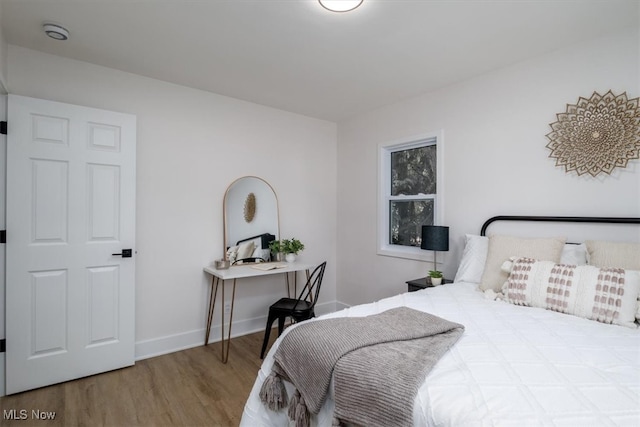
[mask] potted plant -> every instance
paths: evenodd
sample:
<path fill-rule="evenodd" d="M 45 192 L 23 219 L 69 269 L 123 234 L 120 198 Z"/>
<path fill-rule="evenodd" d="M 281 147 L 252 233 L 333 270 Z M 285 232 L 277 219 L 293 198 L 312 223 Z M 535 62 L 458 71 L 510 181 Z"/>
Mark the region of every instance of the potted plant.
<path fill-rule="evenodd" d="M 294 262 L 297 255 L 300 251 L 304 250 L 304 244 L 299 240 L 295 238 L 290 239 L 285 239 L 281 241 L 282 246 L 282 250 L 285 254 L 286 262 Z"/>
<path fill-rule="evenodd" d="M 428 274 L 430 278 L 431 283 L 435 286 L 439 286 L 442 282 L 443 276 L 442 272 L 435 270 L 430 270 Z"/>
<path fill-rule="evenodd" d="M 272 254 L 274 254 L 274 259 L 277 261 L 282 261 L 284 257 L 283 252 L 284 254 L 284 247 L 283 240 L 273 240 L 269 242 L 269 248 Z"/>

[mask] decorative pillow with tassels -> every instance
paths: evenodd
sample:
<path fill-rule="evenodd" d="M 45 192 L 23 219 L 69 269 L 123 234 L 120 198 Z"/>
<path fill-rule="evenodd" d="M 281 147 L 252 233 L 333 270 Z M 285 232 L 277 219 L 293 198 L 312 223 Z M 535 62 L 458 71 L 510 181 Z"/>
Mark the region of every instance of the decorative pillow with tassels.
<path fill-rule="evenodd" d="M 518 305 L 536 307 L 573 315 L 604 323 L 615 324 L 635 328 L 637 302 L 640 291 L 640 271 L 617 268 L 600 268 L 586 265 L 582 266 L 559 264 L 549 261 L 541 261 L 524 257 L 512 259 L 504 263 L 503 270 L 510 272 L 502 290 L 506 301 Z"/>

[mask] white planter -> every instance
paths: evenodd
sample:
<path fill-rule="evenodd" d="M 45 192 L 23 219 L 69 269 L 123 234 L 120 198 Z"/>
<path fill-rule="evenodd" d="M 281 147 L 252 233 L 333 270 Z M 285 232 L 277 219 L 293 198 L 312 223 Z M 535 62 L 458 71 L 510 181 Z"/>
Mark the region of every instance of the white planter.
<path fill-rule="evenodd" d="M 287 253 L 285 257 L 286 261 L 291 263 L 296 261 L 296 254 L 291 253 Z"/>
<path fill-rule="evenodd" d="M 442 278 L 435 278 L 431 277 L 430 280 L 433 286 L 437 286 L 441 285 L 442 281 Z"/>

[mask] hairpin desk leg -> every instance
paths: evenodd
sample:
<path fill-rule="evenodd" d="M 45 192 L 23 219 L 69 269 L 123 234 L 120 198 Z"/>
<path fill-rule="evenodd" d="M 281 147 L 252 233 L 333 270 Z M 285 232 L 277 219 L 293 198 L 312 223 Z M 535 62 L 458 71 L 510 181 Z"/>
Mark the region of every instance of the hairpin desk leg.
<path fill-rule="evenodd" d="M 219 280 L 216 276 L 212 276 L 211 286 L 210 293 L 210 298 L 208 310 L 208 314 L 206 328 L 204 345 L 207 345 L 209 340 L 212 323 L 216 297 L 217 296 L 217 292 Z"/>
<path fill-rule="evenodd" d="M 289 276 L 288 272 L 286 272 L 284 273 L 285 279 L 285 283 L 287 291 L 287 297 L 290 298 L 291 298 L 291 293 L 290 289 Z"/>
<path fill-rule="evenodd" d="M 307 269 L 305 270 L 306 278 L 305 285 L 306 287 L 308 283 L 309 284 L 310 273 L 309 269 Z M 310 293 L 309 298 L 310 296 L 310 301 L 312 304 L 313 300 L 313 294 Z"/>
<path fill-rule="evenodd" d="M 235 295 L 236 283 L 236 279 L 233 279 L 232 292 L 230 312 L 228 332 L 226 340 L 224 335 L 224 310 L 222 310 L 221 333 L 222 355 L 222 363 L 226 364 L 228 361 L 230 345 L 231 330 L 232 322 L 234 307 Z M 222 300 L 224 303 L 224 284 L 223 282 L 222 291 Z M 227 345 L 225 347 L 225 340 Z"/>
<path fill-rule="evenodd" d="M 287 296 L 290 298 L 296 298 L 298 297 L 297 288 L 297 271 L 293 271 L 295 272 L 285 272 L 285 282 L 287 290 Z M 289 273 L 293 273 L 293 287 L 294 293 L 292 297 L 291 290 L 290 281 L 289 277 Z M 308 268 L 305 271 L 306 277 L 305 284 L 305 288 L 308 281 L 310 276 L 310 272 Z M 311 297 L 311 301 L 313 299 L 312 295 Z"/>
<path fill-rule="evenodd" d="M 288 298 L 296 298 L 298 297 L 297 288 L 297 271 L 294 271 L 290 272 L 286 272 L 284 273 L 285 277 L 285 283 L 287 290 L 287 294 Z M 291 288 L 291 284 L 289 276 L 289 274 L 293 274 L 293 293 L 292 295 Z M 307 271 L 307 280 L 308 278 L 308 269 Z"/>

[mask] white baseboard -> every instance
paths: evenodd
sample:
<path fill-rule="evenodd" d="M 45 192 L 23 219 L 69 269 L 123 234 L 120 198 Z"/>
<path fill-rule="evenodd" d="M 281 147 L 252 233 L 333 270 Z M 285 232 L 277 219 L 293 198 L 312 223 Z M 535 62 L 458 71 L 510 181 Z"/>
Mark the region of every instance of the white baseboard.
<path fill-rule="evenodd" d="M 204 343 L 205 330 L 203 328 L 196 330 L 187 332 L 143 341 L 136 342 L 135 347 L 135 360 L 141 360 L 174 352 L 203 345 Z M 256 318 L 239 320 L 233 320 L 232 338 L 257 332 L 264 331 L 267 315 Z M 348 305 L 336 301 L 316 305 L 316 315 L 322 315 L 349 307 Z M 212 325 L 209 341 L 209 343 L 217 342 L 221 340 L 221 336 L 220 323 Z"/>
<path fill-rule="evenodd" d="M 333 311 L 339 311 L 345 309 L 352 307 L 351 306 L 345 303 L 343 303 L 339 301 L 336 301 L 334 302 L 335 306 L 335 310 Z"/>

